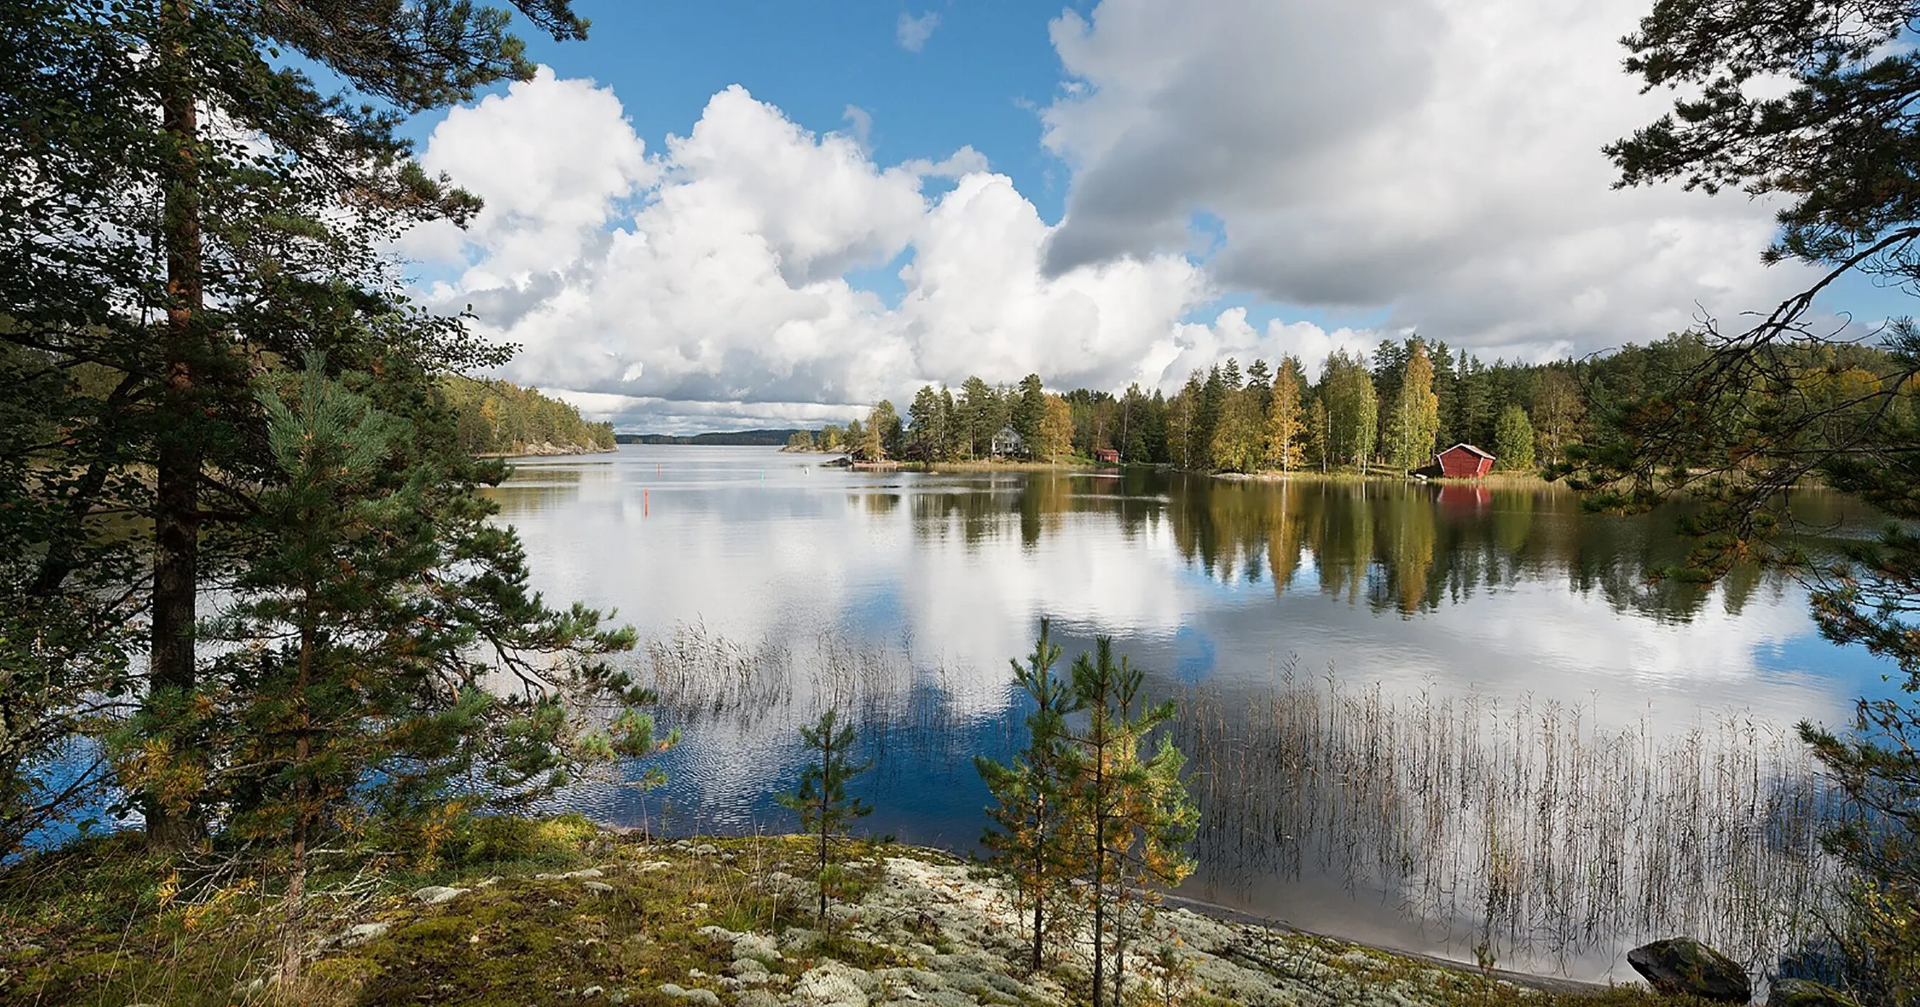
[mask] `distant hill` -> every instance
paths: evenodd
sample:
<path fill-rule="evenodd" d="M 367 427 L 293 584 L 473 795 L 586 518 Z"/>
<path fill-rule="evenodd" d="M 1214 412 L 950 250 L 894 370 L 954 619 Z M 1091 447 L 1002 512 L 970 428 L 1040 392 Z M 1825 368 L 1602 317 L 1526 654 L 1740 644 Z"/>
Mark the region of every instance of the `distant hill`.
<path fill-rule="evenodd" d="M 640 434 L 616 434 L 616 440 L 621 443 L 726 446 L 763 446 L 784 447 L 797 430 L 793 429 L 763 429 L 729 432 L 713 432 L 690 435 Z"/>

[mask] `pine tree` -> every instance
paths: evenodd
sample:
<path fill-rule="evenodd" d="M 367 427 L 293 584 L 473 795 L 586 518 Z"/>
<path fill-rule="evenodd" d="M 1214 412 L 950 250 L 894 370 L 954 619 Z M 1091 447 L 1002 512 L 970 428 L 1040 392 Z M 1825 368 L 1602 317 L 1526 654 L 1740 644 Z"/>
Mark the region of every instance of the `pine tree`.
<path fill-rule="evenodd" d="M 905 453 L 906 444 L 905 427 L 895 407 L 890 400 L 882 399 L 870 413 L 868 424 L 868 436 L 870 441 L 877 441 L 878 452 L 873 459 L 896 458 Z"/>
<path fill-rule="evenodd" d="M 1247 368 L 1247 386 L 1256 392 L 1258 399 L 1258 412 L 1263 418 L 1269 413 L 1271 405 L 1273 375 L 1264 359 L 1257 359 Z"/>
<path fill-rule="evenodd" d="M 802 830 L 815 838 L 817 846 L 818 919 L 825 920 L 829 894 L 838 870 L 831 857 L 832 839 L 842 835 L 851 822 L 870 813 L 872 809 L 858 798 L 849 799 L 844 791 L 849 780 L 871 768 L 871 761 L 852 766 L 847 757 L 855 742 L 855 731 L 851 724 L 836 726 L 836 711 L 828 708 L 815 725 L 800 727 L 804 747 L 817 758 L 803 770 L 795 791 L 777 796 L 780 804 L 799 814 Z"/>
<path fill-rule="evenodd" d="M 1028 374 L 1020 383 L 1016 392 L 1007 397 L 1010 424 L 1025 444 L 1029 453 L 1038 453 L 1042 437 L 1041 426 L 1046 418 L 1046 395 L 1040 377 L 1036 374 Z"/>
<path fill-rule="evenodd" d="M 949 433 L 940 395 L 931 385 L 925 385 L 918 391 L 910 404 L 908 413 L 907 454 L 917 460 L 930 463 L 944 459 Z"/>
<path fill-rule="evenodd" d="M 1215 464 L 1213 456 L 1214 437 L 1222 419 L 1228 395 L 1228 386 L 1220 366 L 1213 366 L 1207 373 L 1206 380 L 1201 384 L 1192 415 L 1192 445 L 1189 466 L 1197 470 L 1212 470 Z"/>
<path fill-rule="evenodd" d="M 1026 720 L 1029 744 L 1012 762 L 1003 764 L 977 755 L 974 764 L 997 802 L 986 809 L 991 822 L 981 842 L 990 853 L 989 862 L 1013 880 L 1017 893 L 1032 913 L 1030 968 L 1037 972 L 1043 965 L 1048 906 L 1056 901 L 1077 872 L 1069 816 L 1067 781 L 1064 777 L 1066 718 L 1076 710 L 1069 684 L 1053 672 L 1062 650 L 1051 642 L 1049 622 L 1042 619 L 1039 637 L 1026 665 L 1011 661 L 1017 683 L 1035 705 Z"/>
<path fill-rule="evenodd" d="M 0 340 L 63 375 L 105 375 L 65 437 L 35 449 L 39 477 L 27 491 L 49 518 L 28 536 L 41 564 L 22 580 L 26 593 L 49 612 L 76 614 L 103 589 L 127 600 L 120 616 L 92 624 L 112 655 L 131 656 L 130 636 L 145 637 L 139 749 L 143 781 L 131 794 L 155 846 L 178 847 L 202 838 L 213 815 L 192 782 L 207 773 L 201 709 L 233 683 L 210 681 L 195 637 L 209 585 L 230 578 L 249 561 L 233 549 L 253 511 L 252 488 L 273 471 L 252 384 L 256 369 L 288 366 L 309 349 L 327 349 L 331 366 L 377 373 L 396 401 L 432 402 L 418 378 L 501 362 L 453 319 L 427 317 L 408 305 L 384 269 L 385 243 L 403 226 L 426 219 L 469 219 L 478 201 L 421 172 L 396 129 L 409 115 L 463 100 L 500 79 L 530 79 L 535 71 L 503 10 L 466 4 L 336 3 L 247 3 L 182 0 L 112 4 L 17 0 L 0 19 L 0 285 L 8 318 Z M 143 573 L 111 588 L 100 580 L 134 571 L 111 556 L 92 514 L 142 514 L 148 540 L 138 544 L 119 531 L 123 552 L 139 549 Z M 564 0 L 519 0 L 513 5 L 555 39 L 582 38 L 586 27 Z M 125 682 L 101 682 L 85 664 L 62 665 L 70 685 L 126 697 Z M 296 55 L 315 75 L 286 65 Z M 330 94 L 315 78 L 338 82 Z"/>
<path fill-rule="evenodd" d="M 1103 1004 L 1108 948 L 1113 954 L 1113 1003 L 1124 1004 L 1125 907 L 1135 898 L 1150 909 L 1156 896 L 1150 885 L 1176 885 L 1194 866 L 1181 850 L 1194 833 L 1199 815 L 1180 776 L 1185 760 L 1166 737 L 1151 757 L 1141 758 L 1140 749 L 1148 734 L 1175 715 L 1171 700 L 1148 708 L 1140 694 L 1144 676 L 1123 657 L 1115 662 L 1110 638 L 1100 637 L 1093 655 L 1081 654 L 1071 668 L 1071 691 L 1075 708 L 1087 716 L 1084 727 L 1065 734 L 1064 765 L 1092 919 L 1093 1007 Z"/>
<path fill-rule="evenodd" d="M 416 457 L 418 430 L 327 375 L 322 356 L 313 354 L 306 369 L 258 392 L 270 451 L 278 469 L 257 497 L 258 512 L 245 528 L 256 543 L 206 636 L 229 647 L 207 667 L 211 678 L 234 686 L 207 700 L 202 803 L 223 809 L 230 834 L 289 848 L 290 971 L 296 968 L 300 910 L 312 841 L 371 807 L 396 822 L 487 802 L 508 806 L 566 783 L 581 767 L 659 751 L 651 719 L 638 710 L 654 698 L 601 658 L 633 646 L 632 630 L 602 631 L 594 614 L 516 612 L 528 602 L 512 585 L 525 577 L 513 555 L 495 551 L 489 510 L 450 490 L 432 464 Z M 490 692 L 488 678 L 503 668 L 523 689 Z M 587 726 L 596 695 L 609 701 L 604 729 Z M 486 782 L 481 794 L 453 785 L 471 774 Z M 521 655 L 538 655 L 536 670 Z"/>
<path fill-rule="evenodd" d="M 971 438 L 967 428 L 963 425 L 960 409 L 950 389 L 943 385 L 940 391 L 939 413 L 945 436 L 940 448 L 942 458 L 958 458 L 970 455 Z"/>

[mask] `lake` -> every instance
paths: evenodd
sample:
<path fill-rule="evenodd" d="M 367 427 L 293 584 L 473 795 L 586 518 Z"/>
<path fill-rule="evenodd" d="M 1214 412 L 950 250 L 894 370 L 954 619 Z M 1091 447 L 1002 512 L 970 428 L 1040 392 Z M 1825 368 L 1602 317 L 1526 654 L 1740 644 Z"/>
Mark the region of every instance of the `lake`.
<path fill-rule="evenodd" d="M 971 764 L 973 754 L 1003 755 L 1025 740 L 1008 661 L 1028 654 L 1043 617 L 1070 659 L 1104 635 L 1147 671 L 1151 691 L 1183 700 L 1176 725 L 1205 811 L 1196 875 L 1178 893 L 1310 929 L 1468 960 L 1479 945 L 1503 966 L 1626 979 L 1625 947 L 1684 929 L 1762 965 L 1816 900 L 1824 866 L 1810 848 L 1825 795 L 1785 730 L 1801 717 L 1838 723 L 1861 693 L 1885 693 L 1880 662 L 1822 641 L 1807 615 L 1804 590 L 1780 575 L 1742 569 L 1711 589 L 1646 575 L 1685 556 L 1670 515 L 1594 517 L 1564 488 L 1219 479 L 1143 471 L 860 473 L 771 449 L 625 445 L 615 454 L 523 460 L 492 496 L 525 540 L 536 584 L 552 599 L 614 608 L 649 641 L 630 659 L 663 690 L 662 721 L 684 729 L 683 745 L 655 761 L 670 781 L 655 792 L 604 784 L 576 787 L 558 803 L 610 821 L 672 832 L 786 830 L 793 822 L 771 799 L 798 775 L 797 726 L 828 705 L 855 715 L 877 768 L 853 787 L 876 808 L 863 830 L 966 851 L 978 842 L 987 794 Z M 1793 503 L 1810 545 L 1871 531 L 1872 515 L 1840 498 L 1810 490 Z M 1739 894 L 1760 884 L 1772 895 L 1758 912 Z"/>

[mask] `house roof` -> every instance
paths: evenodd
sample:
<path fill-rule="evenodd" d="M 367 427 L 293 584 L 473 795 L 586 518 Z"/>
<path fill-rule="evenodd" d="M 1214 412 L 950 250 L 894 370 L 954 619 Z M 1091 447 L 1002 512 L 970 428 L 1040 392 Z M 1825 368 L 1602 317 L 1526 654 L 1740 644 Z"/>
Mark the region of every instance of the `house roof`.
<path fill-rule="evenodd" d="M 1480 457 L 1490 460 L 1494 460 L 1495 456 L 1475 446 L 1464 443 L 1459 443 L 1439 453 L 1444 454 L 1457 450 L 1465 450 Z"/>

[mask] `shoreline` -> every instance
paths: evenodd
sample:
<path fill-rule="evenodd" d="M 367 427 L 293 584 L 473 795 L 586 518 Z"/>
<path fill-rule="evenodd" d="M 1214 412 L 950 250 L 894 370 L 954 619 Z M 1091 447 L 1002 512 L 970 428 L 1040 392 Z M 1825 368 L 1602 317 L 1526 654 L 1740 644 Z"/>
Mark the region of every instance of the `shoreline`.
<path fill-rule="evenodd" d="M 822 466 L 857 471 L 899 471 L 932 474 L 960 472 L 1075 472 L 1124 474 L 1129 470 L 1152 470 L 1169 474 L 1237 482 L 1350 483 L 1429 484 L 1439 486 L 1480 486 L 1494 488 L 1534 488 L 1563 487 L 1559 481 L 1547 479 L 1535 473 L 1497 472 L 1477 478 L 1417 477 L 1409 473 L 1365 472 L 1342 468 L 1328 471 L 1298 470 L 1287 472 L 1264 470 L 1251 473 L 1181 470 L 1168 465 L 1099 463 L 1083 460 L 1062 462 L 962 460 L 930 463 L 889 459 L 881 463 L 849 462 L 844 452 L 798 451 L 781 448 L 779 454 L 833 456 Z"/>
<path fill-rule="evenodd" d="M 489 452 L 477 453 L 473 457 L 483 459 L 503 459 L 559 457 L 617 453 L 618 445 L 608 448 L 578 445 L 557 445 L 549 443 L 524 445 L 522 450 L 513 452 Z"/>
<path fill-rule="evenodd" d="M 1071 919 L 1039 971 L 1028 971 L 1024 912 L 1007 886 L 978 862 L 937 848 L 862 838 L 836 840 L 842 872 L 825 918 L 815 916 L 810 840 L 800 833 L 666 838 L 594 822 L 574 813 L 547 819 L 504 817 L 431 855 L 354 845 L 326 850 L 325 866 L 311 878 L 299 932 L 286 931 L 281 852 L 253 850 L 244 858 L 202 857 L 198 867 L 146 852 L 137 835 L 84 839 L 0 871 L 0 998 L 32 1002 L 227 1003 L 220 990 L 249 1003 L 321 1005 L 426 1001 L 508 1005 L 582 1002 L 760 1007 L 916 1002 L 939 1004 L 1021 1003 L 1057 1007 L 1078 1003 L 1088 972 L 1085 930 Z M 1498 970 L 1304 931 L 1197 900 L 1167 894 L 1161 911 L 1129 934 L 1131 988 L 1196 1004 L 1391 1004 L 1400 1007 L 1613 1007 L 1678 1004 L 1639 985 L 1611 986 Z M 276 964 L 287 947 L 302 948 L 292 980 Z"/>

